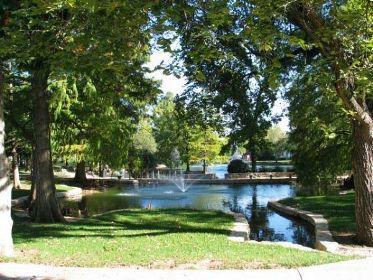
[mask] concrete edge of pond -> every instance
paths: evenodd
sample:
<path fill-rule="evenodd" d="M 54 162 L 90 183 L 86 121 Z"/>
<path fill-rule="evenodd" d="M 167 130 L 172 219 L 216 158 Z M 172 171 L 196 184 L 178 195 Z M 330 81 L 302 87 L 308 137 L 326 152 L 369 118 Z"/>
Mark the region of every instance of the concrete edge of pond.
<path fill-rule="evenodd" d="M 328 223 L 326 219 L 321 214 L 317 214 L 307 211 L 302 210 L 295 208 L 282 204 L 277 201 L 269 201 L 267 206 L 279 212 L 289 216 L 299 218 L 313 225 L 315 230 L 315 249 L 322 251 L 325 251 L 333 253 L 337 253 L 339 249 L 339 243 L 335 242 L 329 229 Z"/>
<path fill-rule="evenodd" d="M 187 183 L 198 184 L 216 185 L 227 184 L 252 184 L 256 183 L 261 184 L 259 183 L 266 184 L 279 184 L 292 183 L 296 182 L 296 177 L 288 178 L 290 177 L 271 177 L 273 178 L 268 177 L 269 178 L 247 178 L 225 179 L 187 179 L 183 180 Z M 172 179 L 153 179 L 149 178 L 147 179 L 139 179 L 138 182 L 139 185 L 154 184 L 163 184 L 172 183 Z M 117 180 L 106 180 L 105 183 L 113 183 L 124 182 L 124 180 Z"/>
<path fill-rule="evenodd" d="M 81 188 L 77 187 L 70 187 L 73 188 L 67 191 L 61 192 L 57 192 L 56 195 L 57 198 L 67 198 L 71 199 L 76 198 L 81 198 L 83 194 L 83 190 Z"/>
<path fill-rule="evenodd" d="M 245 216 L 241 213 L 237 213 L 229 211 L 228 212 L 224 212 L 233 216 L 235 221 L 231 230 L 231 234 L 228 237 L 229 240 L 235 242 L 241 242 L 239 243 L 245 242 L 253 244 L 268 245 L 276 245 L 288 248 L 296 249 L 306 251 L 315 251 L 315 249 L 298 244 L 293 243 L 284 241 L 284 242 L 259 241 L 254 240 L 250 240 L 250 226 Z"/>
<path fill-rule="evenodd" d="M 229 211 L 228 212 L 224 212 L 233 216 L 235 221 L 231 230 L 231 232 L 228 238 L 230 241 L 237 242 L 244 242 L 248 240 L 249 240 L 250 228 L 248 223 L 245 217 L 242 213 L 237 213 Z"/>
<path fill-rule="evenodd" d="M 77 187 L 72 187 L 72 189 L 66 191 L 60 192 L 56 192 L 56 197 L 58 198 L 73 199 L 77 199 L 81 198 L 83 194 L 83 190 L 81 188 Z M 22 206 L 27 202 L 28 198 L 28 196 L 22 196 L 11 201 L 12 207 Z"/>
<path fill-rule="evenodd" d="M 264 241 L 248 240 L 247 242 L 254 244 L 265 245 L 269 245 L 273 246 L 275 245 L 283 247 L 292 249 L 296 249 L 304 251 L 317 251 L 315 249 L 298 244 L 293 243 L 286 241 L 272 242 L 274 241 Z"/>

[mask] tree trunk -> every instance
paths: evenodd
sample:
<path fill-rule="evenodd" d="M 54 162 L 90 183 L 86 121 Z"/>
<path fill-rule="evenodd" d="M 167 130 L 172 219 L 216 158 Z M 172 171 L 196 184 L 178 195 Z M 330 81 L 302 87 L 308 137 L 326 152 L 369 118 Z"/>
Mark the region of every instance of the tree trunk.
<path fill-rule="evenodd" d="M 13 251 L 12 228 L 13 222 L 11 218 L 11 194 L 12 186 L 8 177 L 8 166 L 4 148 L 5 129 L 3 115 L 3 76 L 0 68 L 0 256 L 7 256 L 9 257 L 13 255 Z"/>
<path fill-rule="evenodd" d="M 101 179 L 104 175 L 104 171 L 101 163 L 99 163 L 99 177 L 101 177 Z"/>
<path fill-rule="evenodd" d="M 36 190 L 35 186 L 36 178 L 36 171 L 35 173 L 36 165 L 37 165 L 36 162 L 35 148 L 33 146 L 32 153 L 32 158 L 31 173 L 31 177 L 32 181 L 31 186 L 31 191 L 30 195 L 33 202 L 34 201 L 36 200 Z"/>
<path fill-rule="evenodd" d="M 206 161 L 204 158 L 203 163 L 203 174 L 206 174 L 207 172 L 207 168 L 206 167 L 207 163 L 206 165 Z"/>
<path fill-rule="evenodd" d="M 33 217 L 36 222 L 44 222 L 48 223 L 53 222 L 60 222 L 64 221 L 56 196 L 56 192 L 54 180 L 52 160 L 50 138 L 49 115 L 49 100 L 47 90 L 47 82 L 49 74 L 48 67 L 42 63 L 37 62 L 32 72 L 32 91 L 31 89 L 33 108 L 33 122 L 35 150 L 34 154 L 35 158 L 34 160 L 33 175 L 34 180 L 36 197 L 33 210 Z"/>
<path fill-rule="evenodd" d="M 18 155 L 16 148 L 13 148 L 12 153 L 12 166 L 13 184 L 13 188 L 18 189 L 20 189 L 21 186 L 19 172 Z"/>
<path fill-rule="evenodd" d="M 85 161 L 83 160 L 79 162 L 78 163 L 76 169 L 74 181 L 77 183 L 78 183 L 83 187 L 85 186 L 87 178 L 86 179 L 85 165 Z"/>
<path fill-rule="evenodd" d="M 362 125 L 359 121 L 354 121 L 353 126 L 354 145 L 353 162 L 353 168 L 355 191 L 355 207 L 357 231 L 357 239 L 366 245 L 373 246 L 373 130 L 370 126 Z"/>
<path fill-rule="evenodd" d="M 256 153 L 252 151 L 251 152 L 251 170 L 252 172 L 256 172 L 257 170 L 257 166 Z"/>

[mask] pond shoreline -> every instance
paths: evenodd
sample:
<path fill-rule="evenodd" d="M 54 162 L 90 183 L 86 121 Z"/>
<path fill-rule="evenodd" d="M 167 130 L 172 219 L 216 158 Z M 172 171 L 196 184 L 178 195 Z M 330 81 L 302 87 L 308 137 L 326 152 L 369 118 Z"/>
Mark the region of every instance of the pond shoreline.
<path fill-rule="evenodd" d="M 276 201 L 268 201 L 268 207 L 278 212 L 283 213 L 291 217 L 299 218 L 314 226 L 316 240 L 315 241 L 315 247 L 317 250 L 330 252 L 333 253 L 338 253 L 339 245 L 337 242 L 335 242 L 331 233 L 329 230 L 328 222 L 323 215 L 310 212 L 291 207 L 280 203 Z"/>
<path fill-rule="evenodd" d="M 74 178 L 64 177 L 59 177 L 55 176 L 55 182 L 58 184 L 67 184 L 73 186 L 80 187 L 83 189 L 99 189 L 103 186 L 111 187 L 114 186 L 118 186 L 118 184 L 123 184 L 123 186 L 145 185 L 150 184 L 163 184 L 172 183 L 172 179 L 167 179 L 163 178 L 159 179 L 155 178 L 122 179 L 116 177 L 92 178 L 87 178 L 87 188 L 83 186 L 79 186 L 74 180 Z M 189 184 L 191 183 L 195 184 L 210 185 L 238 184 L 272 184 L 295 183 L 297 179 L 296 175 L 289 177 L 288 172 L 283 172 L 282 176 L 281 172 L 276 172 L 272 175 L 269 171 L 268 176 L 257 176 L 245 178 L 233 178 L 199 179 L 184 179 L 185 183 Z M 22 179 L 26 180 L 30 180 L 30 175 L 23 175 Z"/>

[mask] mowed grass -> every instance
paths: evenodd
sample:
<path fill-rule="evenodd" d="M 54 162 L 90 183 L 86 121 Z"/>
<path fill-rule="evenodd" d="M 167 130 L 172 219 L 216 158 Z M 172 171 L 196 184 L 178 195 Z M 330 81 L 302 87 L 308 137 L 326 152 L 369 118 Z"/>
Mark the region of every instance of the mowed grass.
<path fill-rule="evenodd" d="M 352 233 L 356 232 L 355 207 L 355 193 L 346 193 L 348 194 L 338 195 L 315 196 L 309 197 L 297 197 L 289 198 L 279 201 L 282 203 L 287 205 L 316 213 L 321 214 L 328 220 L 330 230 L 339 233 Z"/>
<path fill-rule="evenodd" d="M 27 196 L 30 194 L 31 186 L 31 182 L 29 181 L 22 180 L 21 183 L 21 189 L 12 189 L 12 199 L 18 198 L 23 196 Z M 62 184 L 56 184 L 56 190 L 59 192 L 67 191 L 73 189 L 74 187 L 69 186 Z"/>
<path fill-rule="evenodd" d="M 347 257 L 321 252 L 309 252 L 277 246 L 252 243 L 235 243 L 227 239 L 233 222 L 232 216 L 214 211 L 199 211 L 180 209 L 168 210 L 123 210 L 64 224 L 35 224 L 15 217 L 13 234 L 15 246 L 18 256 L 11 261 L 38 263 L 67 266 L 106 267 L 131 266 L 138 266 L 154 268 L 168 268 L 177 267 L 223 269 L 224 268 L 235 269 L 249 268 L 298 267 L 347 260 Z"/>

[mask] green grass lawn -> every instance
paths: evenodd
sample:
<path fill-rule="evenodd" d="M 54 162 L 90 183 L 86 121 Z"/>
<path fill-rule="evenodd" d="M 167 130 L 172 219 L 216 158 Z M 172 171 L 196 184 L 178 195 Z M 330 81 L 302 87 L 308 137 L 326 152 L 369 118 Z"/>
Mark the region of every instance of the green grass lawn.
<path fill-rule="evenodd" d="M 123 210 L 65 224 L 35 224 L 15 217 L 13 234 L 15 247 L 19 255 L 12 261 L 50 264 L 54 265 L 99 267 L 128 266 L 132 265 L 155 268 L 176 267 L 180 265 L 185 265 L 190 268 L 203 267 L 219 269 L 224 268 L 252 268 L 295 267 L 341 261 L 349 258 L 322 252 L 307 252 L 274 245 L 265 245 L 249 243 L 235 243 L 227 239 L 234 219 L 229 215 L 213 211 L 199 211 L 176 209 L 170 210 Z"/>
<path fill-rule="evenodd" d="M 21 189 L 12 189 L 12 199 L 18 198 L 24 196 L 28 196 L 30 193 L 31 187 L 31 183 L 30 181 L 22 180 L 21 183 Z M 67 191 L 73 189 L 74 187 L 69 186 L 62 184 L 56 184 L 56 189 L 58 192 Z"/>
<path fill-rule="evenodd" d="M 355 193 L 347 193 L 349 194 L 337 195 L 316 196 L 308 197 L 299 197 L 289 198 L 279 201 L 282 203 L 287 205 L 316 213 L 321 214 L 328 220 L 330 230 L 337 233 L 353 233 L 356 231 L 355 210 L 355 205 L 354 201 Z"/>

